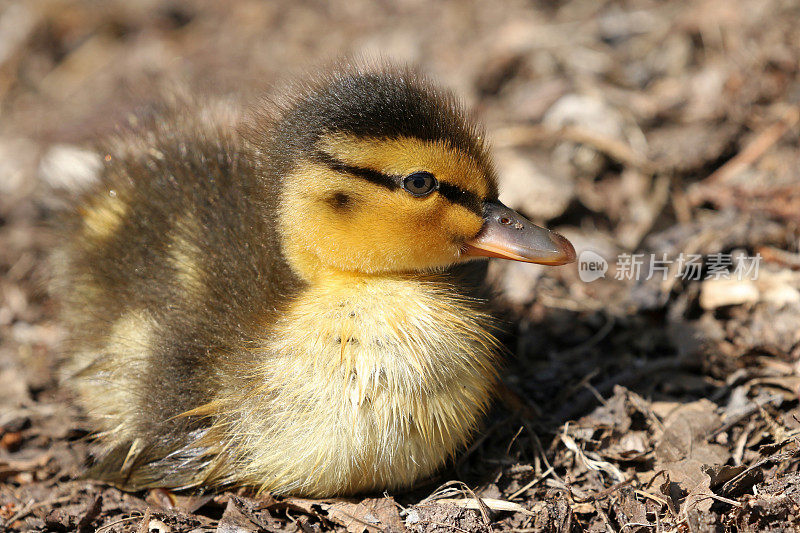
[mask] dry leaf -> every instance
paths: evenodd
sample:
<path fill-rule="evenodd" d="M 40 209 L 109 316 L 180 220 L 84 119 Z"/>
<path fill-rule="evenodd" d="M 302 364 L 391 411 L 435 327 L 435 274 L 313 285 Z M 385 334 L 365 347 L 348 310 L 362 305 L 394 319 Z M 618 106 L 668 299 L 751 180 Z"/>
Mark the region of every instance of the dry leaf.
<path fill-rule="evenodd" d="M 222 517 L 219 522 L 217 528 L 217 533 L 249 533 L 258 531 L 259 527 L 252 521 L 242 509 L 240 500 L 234 496 L 230 496 L 225 510 Z"/>
<path fill-rule="evenodd" d="M 672 482 L 679 484 L 684 491 L 710 480 L 703 470 L 704 465 L 716 465 L 725 463 L 730 457 L 730 451 L 722 446 L 706 442 L 707 436 L 721 424 L 721 418 L 716 413 L 716 405 L 708 400 L 699 400 L 685 405 L 672 412 L 664 422 L 665 428 L 656 445 L 655 454 L 658 468 L 667 471 Z"/>
<path fill-rule="evenodd" d="M 405 531 L 405 527 L 393 499 L 389 497 L 374 499 L 366 499 L 358 503 L 347 500 L 315 500 L 299 498 L 289 498 L 280 502 L 276 502 L 276 506 L 281 506 L 302 511 L 343 526 L 351 533 L 361 533 L 365 531 Z"/>

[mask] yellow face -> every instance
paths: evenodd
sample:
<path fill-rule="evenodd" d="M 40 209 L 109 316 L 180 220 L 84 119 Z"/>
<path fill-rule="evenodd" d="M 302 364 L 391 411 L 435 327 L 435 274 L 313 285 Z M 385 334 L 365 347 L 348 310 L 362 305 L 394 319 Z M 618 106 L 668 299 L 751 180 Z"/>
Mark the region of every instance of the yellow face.
<path fill-rule="evenodd" d="M 445 141 L 426 141 L 409 137 L 386 139 L 361 138 L 344 134 L 333 134 L 319 139 L 314 157 L 299 162 L 287 182 L 279 216 L 286 256 L 294 268 L 307 278 L 329 269 L 367 273 L 416 271 L 451 265 L 459 260 L 466 242 L 478 234 L 483 225 L 482 206 L 485 199 L 496 194 L 490 173 L 471 157 L 452 147 Z"/>

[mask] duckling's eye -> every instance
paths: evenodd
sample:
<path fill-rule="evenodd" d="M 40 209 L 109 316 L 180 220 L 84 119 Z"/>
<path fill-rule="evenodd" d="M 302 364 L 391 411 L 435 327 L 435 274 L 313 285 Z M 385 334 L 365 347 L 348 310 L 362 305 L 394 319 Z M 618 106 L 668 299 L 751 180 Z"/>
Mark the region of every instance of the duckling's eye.
<path fill-rule="evenodd" d="M 403 179 L 403 188 L 408 192 L 414 196 L 421 197 L 429 194 L 438 188 L 439 184 L 437 179 L 431 173 L 423 171 L 410 174 Z"/>

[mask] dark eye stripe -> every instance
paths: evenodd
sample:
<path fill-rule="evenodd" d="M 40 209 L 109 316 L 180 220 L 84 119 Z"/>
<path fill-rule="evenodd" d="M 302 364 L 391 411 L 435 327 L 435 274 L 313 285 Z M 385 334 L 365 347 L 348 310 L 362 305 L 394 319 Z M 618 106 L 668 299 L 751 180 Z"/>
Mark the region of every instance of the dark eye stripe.
<path fill-rule="evenodd" d="M 315 155 L 317 161 L 338 172 L 344 172 L 392 190 L 400 188 L 403 180 L 402 176 L 387 175 L 373 169 L 366 168 L 349 165 L 322 151 L 318 151 Z M 452 184 L 440 181 L 438 191 L 441 196 L 451 202 L 462 206 L 479 216 L 483 217 L 482 199 L 477 195 Z"/>
<path fill-rule="evenodd" d="M 451 184 L 440 181 L 438 193 L 451 202 L 455 203 L 462 206 L 480 216 L 483 216 L 482 199 L 478 195 Z"/>
<path fill-rule="evenodd" d="M 338 160 L 324 152 L 318 151 L 316 155 L 317 160 L 331 169 L 340 172 L 344 172 L 366 180 L 370 182 L 387 188 L 393 190 L 400 188 L 400 177 L 387 175 L 372 169 L 352 166 Z"/>

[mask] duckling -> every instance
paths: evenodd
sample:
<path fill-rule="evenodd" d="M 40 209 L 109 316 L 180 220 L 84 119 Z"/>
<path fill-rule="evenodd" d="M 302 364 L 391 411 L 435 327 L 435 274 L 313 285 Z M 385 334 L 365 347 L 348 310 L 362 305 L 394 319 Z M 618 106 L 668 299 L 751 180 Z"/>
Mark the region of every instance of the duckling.
<path fill-rule="evenodd" d="M 97 184 L 82 194 L 62 220 L 63 243 L 55 254 L 56 288 L 70 332 L 64 371 L 93 424 L 98 451 L 91 475 L 125 489 L 247 487 L 272 493 L 324 497 L 407 487 L 431 475 L 469 441 L 493 396 L 500 362 L 494 327 L 478 288 L 488 256 L 557 266 L 574 260 L 574 249 L 564 237 L 537 226 L 499 202 L 497 180 L 483 134 L 451 95 L 410 70 L 394 67 L 341 67 L 301 86 L 282 104 L 262 104 L 231 119 L 187 105 L 175 105 L 143 118 L 103 147 L 104 166 Z"/>

